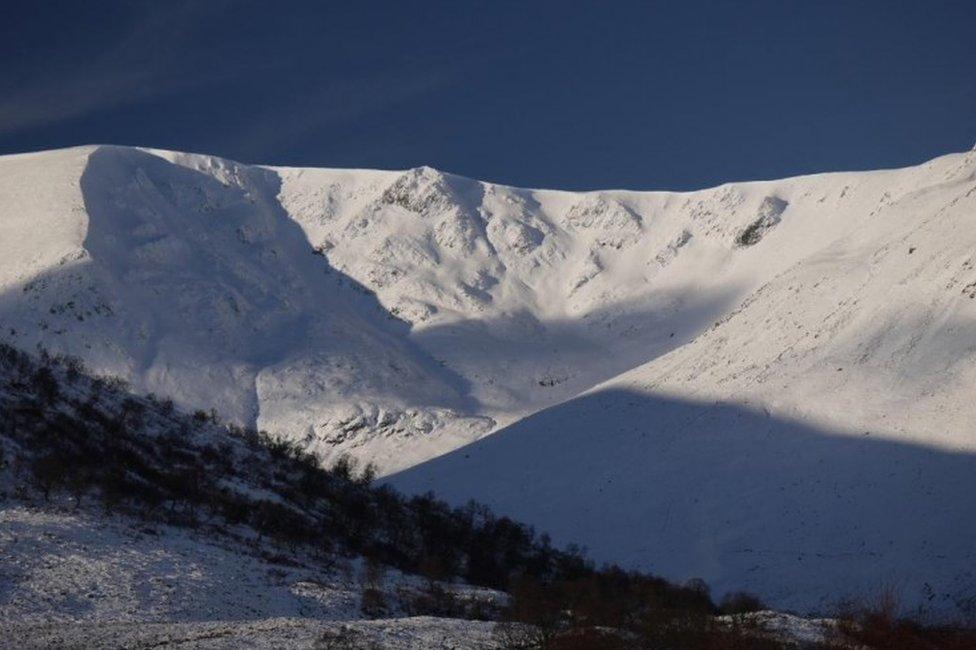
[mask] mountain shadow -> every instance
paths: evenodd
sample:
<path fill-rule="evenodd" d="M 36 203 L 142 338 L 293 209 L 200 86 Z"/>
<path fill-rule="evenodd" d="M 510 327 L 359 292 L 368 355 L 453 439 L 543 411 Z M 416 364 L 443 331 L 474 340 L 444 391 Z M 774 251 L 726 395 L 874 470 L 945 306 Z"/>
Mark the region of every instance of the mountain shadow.
<path fill-rule="evenodd" d="M 731 404 L 698 402 L 621 390 L 608 390 L 582 396 L 532 415 L 478 442 L 389 477 L 392 486 L 410 492 L 430 491 L 456 504 L 472 498 L 551 533 L 556 543 L 582 543 L 595 559 L 647 570 L 675 580 L 702 577 L 719 592 L 735 588 L 755 591 L 775 607 L 822 613 L 840 600 L 876 594 L 886 585 L 898 589 L 906 605 L 940 615 L 972 614 L 976 593 L 976 499 L 976 456 L 881 439 L 875 431 L 843 434 Z"/>
<path fill-rule="evenodd" d="M 623 300 L 589 310 L 578 317 L 540 318 L 528 311 L 478 319 L 467 319 L 433 324 L 413 333 L 410 337 L 424 348 L 436 352 L 449 351 L 452 364 L 466 377 L 502 376 L 503 382 L 488 381 L 478 396 L 482 405 L 489 408 L 497 405 L 502 411 L 529 413 L 560 403 L 625 372 L 637 368 L 690 342 L 732 310 L 748 295 L 748 288 L 734 285 L 702 290 L 698 287 L 685 285 L 659 288 L 639 299 Z"/>
<path fill-rule="evenodd" d="M 274 171 L 219 160 L 188 157 L 175 163 L 153 154 L 127 147 L 100 146 L 90 154 L 80 184 L 88 220 L 81 254 L 0 297 L 0 323 L 15 345 L 30 348 L 37 344 L 56 351 L 79 355 L 92 370 L 127 376 L 136 388 L 171 396 L 190 409 L 217 406 L 224 416 L 254 425 L 262 391 L 286 394 L 296 382 L 324 394 L 325 385 L 337 395 L 387 398 L 460 410 L 469 408 L 467 381 L 439 364 L 407 337 L 409 326 L 390 315 L 368 289 L 331 267 L 277 201 L 281 182 Z"/>

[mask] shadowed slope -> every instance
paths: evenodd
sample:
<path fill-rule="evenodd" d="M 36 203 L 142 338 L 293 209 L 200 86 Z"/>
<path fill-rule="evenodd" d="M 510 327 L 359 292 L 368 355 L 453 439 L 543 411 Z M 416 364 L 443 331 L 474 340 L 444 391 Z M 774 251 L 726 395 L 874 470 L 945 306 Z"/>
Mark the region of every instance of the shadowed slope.
<path fill-rule="evenodd" d="M 275 172 L 212 159 L 206 173 L 130 147 L 99 147 L 91 152 L 79 182 L 87 224 L 79 218 L 77 227 L 83 234 L 74 254 L 0 296 L 0 319 L 6 336 L 25 348 L 40 344 L 51 350 L 77 355 L 98 372 L 122 376 L 138 389 L 167 395 L 186 408 L 213 408 L 231 420 L 301 437 L 328 457 L 359 430 L 388 430 L 385 448 L 376 452 L 389 462 L 406 440 L 440 432 L 456 444 L 473 439 L 491 423 L 483 418 L 465 418 L 472 408 L 465 379 L 438 364 L 406 337 L 408 326 L 390 316 L 365 288 L 331 268 L 277 203 L 279 181 Z M 414 452 L 426 457 L 423 444 L 413 439 Z"/>
<path fill-rule="evenodd" d="M 975 553 L 970 542 L 976 534 L 976 503 L 969 497 L 976 489 L 976 455 L 947 453 L 918 446 L 830 432 L 729 404 L 695 402 L 617 390 L 607 390 L 586 395 L 530 416 L 476 443 L 390 477 L 392 486 L 414 492 L 432 490 L 441 497 L 460 503 L 471 497 L 550 532 L 558 543 L 583 543 L 596 559 L 642 568 L 679 580 L 701 576 L 720 591 L 739 587 L 757 592 L 777 608 L 822 609 L 842 596 L 872 593 L 887 582 L 901 587 L 908 604 L 945 612 L 973 605 L 959 600 L 976 592 Z"/>

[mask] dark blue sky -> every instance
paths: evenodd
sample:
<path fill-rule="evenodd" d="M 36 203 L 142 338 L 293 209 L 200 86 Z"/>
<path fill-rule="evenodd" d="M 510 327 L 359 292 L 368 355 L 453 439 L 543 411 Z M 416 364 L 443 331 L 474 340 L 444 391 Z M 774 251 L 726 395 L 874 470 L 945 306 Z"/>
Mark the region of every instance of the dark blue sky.
<path fill-rule="evenodd" d="M 526 186 L 568 188 L 690 189 L 724 182 L 821 171 L 902 166 L 973 146 L 976 134 L 976 2 L 805 2 L 743 0 L 739 2 L 347 2 L 92 2 L 7 3 L 0 27 L 0 153 L 91 143 L 135 144 L 213 153 L 248 162 L 299 165 L 402 168 L 423 164 L 473 177 Z"/>

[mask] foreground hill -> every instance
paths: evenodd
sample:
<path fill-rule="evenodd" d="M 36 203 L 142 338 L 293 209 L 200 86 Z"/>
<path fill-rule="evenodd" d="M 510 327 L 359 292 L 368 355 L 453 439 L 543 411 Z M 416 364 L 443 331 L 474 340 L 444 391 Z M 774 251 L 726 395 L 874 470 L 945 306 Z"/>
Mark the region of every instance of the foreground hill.
<path fill-rule="evenodd" d="M 0 648 L 128 647 L 503 648 L 685 648 L 690 649 L 815 647 L 842 629 L 836 621 L 807 621 L 773 612 L 758 612 L 761 602 L 744 593 L 715 605 L 701 581 L 679 587 L 655 576 L 609 567 L 597 568 L 576 551 L 560 551 L 530 528 L 473 503 L 455 509 L 429 496 L 404 497 L 387 486 L 371 486 L 369 469 L 355 474 L 348 459 L 327 470 L 294 445 L 272 440 L 257 432 L 218 424 L 213 415 L 180 413 L 170 402 L 133 394 L 118 380 L 90 377 L 73 358 L 33 357 L 6 345 L 0 349 Z M 968 630 L 944 630 L 962 639 L 971 638 Z M 944 632 L 918 628 L 923 635 Z"/>
<path fill-rule="evenodd" d="M 596 555 L 683 579 L 698 575 L 722 587 L 749 586 L 777 604 L 816 609 L 826 600 L 896 582 L 912 605 L 954 610 L 971 606 L 972 467 L 973 367 L 976 268 L 976 152 L 944 156 L 918 167 L 736 184 L 690 193 L 616 191 L 577 193 L 509 188 L 420 168 L 402 172 L 257 168 L 211 157 L 117 147 L 84 148 L 0 158 L 0 326 L 14 345 L 77 354 L 96 372 L 122 376 L 138 390 L 171 397 L 183 408 L 215 409 L 232 421 L 288 436 L 329 462 L 345 451 L 377 463 L 397 487 L 433 490 L 458 502 L 474 497 L 550 530 L 557 541 L 585 543 Z"/>

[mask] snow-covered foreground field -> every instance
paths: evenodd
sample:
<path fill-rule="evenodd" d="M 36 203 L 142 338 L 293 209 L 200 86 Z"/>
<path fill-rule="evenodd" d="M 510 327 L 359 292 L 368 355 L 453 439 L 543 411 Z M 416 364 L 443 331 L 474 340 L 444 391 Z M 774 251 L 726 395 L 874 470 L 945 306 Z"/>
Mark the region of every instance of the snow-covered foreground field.
<path fill-rule="evenodd" d="M 976 380 L 976 151 L 945 156 L 912 168 L 731 184 L 691 193 L 609 191 L 577 193 L 504 187 L 423 168 L 389 171 L 266 168 L 206 156 L 118 147 L 81 148 L 0 158 L 0 334 L 18 347 L 76 354 L 95 372 L 124 376 L 134 387 L 296 440 L 329 462 L 343 452 L 377 463 L 393 485 L 408 490 L 431 490 L 458 503 L 474 497 L 551 533 L 557 542 L 587 545 L 597 560 L 613 560 L 680 580 L 700 576 L 720 590 L 747 587 L 777 606 L 806 611 L 895 584 L 909 607 L 956 614 L 973 610 L 976 465 L 974 384 Z"/>
<path fill-rule="evenodd" d="M 54 620 L 121 621 L 157 621 L 246 620 L 250 618 L 311 616 L 335 618 L 358 617 L 359 603 L 354 574 L 345 579 L 334 573 L 324 573 L 320 565 L 296 557 L 297 567 L 269 563 L 247 547 L 202 532 L 197 535 L 178 528 L 144 525 L 124 520 L 119 522 L 88 514 L 57 513 L 14 507 L 2 510 L 0 534 L 5 595 L 0 610 L 3 619 L 42 623 Z"/>
<path fill-rule="evenodd" d="M 197 531 L 60 507 L 41 508 L 10 504 L 0 511 L 0 649 L 61 648 L 94 649 L 123 648 L 282 648 L 375 647 L 392 650 L 429 649 L 485 650 L 506 647 L 493 622 L 406 615 L 393 611 L 390 618 L 365 619 L 360 612 L 361 584 L 357 561 L 324 568 L 321 559 L 283 551 L 280 547 L 261 548 L 203 528 Z M 812 644 L 822 641 L 832 621 L 808 620 L 772 611 L 754 615 L 766 629 L 787 641 Z M 417 589 L 420 579 L 390 571 L 382 582 L 392 604 L 398 589 Z M 501 593 L 454 584 L 449 588 L 461 596 L 497 601 Z M 329 646 L 324 639 L 352 638 L 353 644 Z"/>
<path fill-rule="evenodd" d="M 433 650 L 492 649 L 502 647 L 493 639 L 491 623 L 424 617 L 339 623 L 311 619 L 280 618 L 251 621 L 228 621 L 181 623 L 140 623 L 0 625 L 0 630 L 11 642 L 10 648 L 34 649 L 55 648 L 94 650 L 125 648 L 139 649 L 160 647 L 211 650 L 328 648 L 322 641 L 325 635 L 351 634 L 359 644 L 345 647 L 381 648 L 392 650 L 428 649 Z"/>
<path fill-rule="evenodd" d="M 361 620 L 358 563 L 326 570 L 319 561 L 275 549 L 275 562 L 261 557 L 253 547 L 203 530 L 199 532 L 82 512 L 55 511 L 16 506 L 0 509 L 0 648 L 132 648 L 166 646 L 194 648 L 311 648 L 325 634 L 350 626 L 384 648 L 496 648 L 492 623 L 423 617 Z M 386 577 L 387 590 L 419 585 L 418 579 L 394 573 Z"/>

